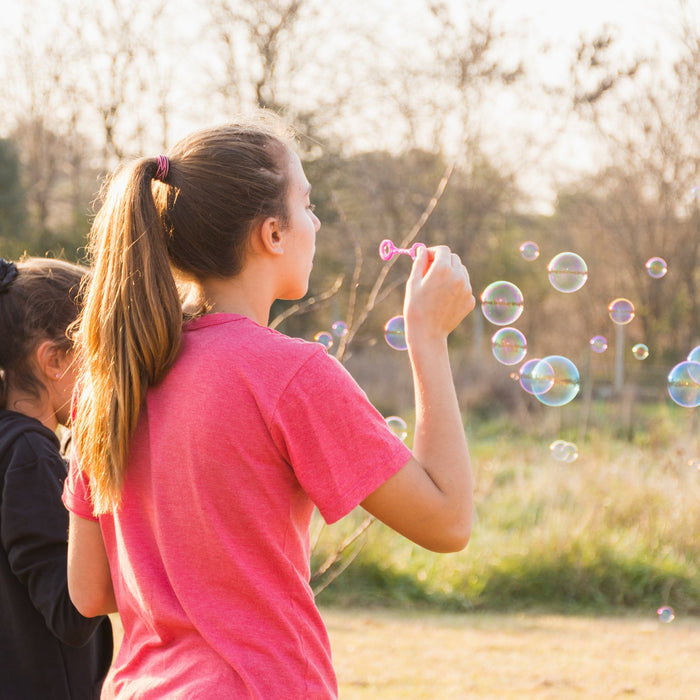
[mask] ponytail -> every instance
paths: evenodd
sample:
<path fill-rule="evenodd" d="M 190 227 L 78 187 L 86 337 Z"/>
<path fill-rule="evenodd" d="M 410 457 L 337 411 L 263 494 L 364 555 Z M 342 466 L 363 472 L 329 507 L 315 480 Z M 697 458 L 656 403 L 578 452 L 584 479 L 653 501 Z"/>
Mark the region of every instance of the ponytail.
<path fill-rule="evenodd" d="M 295 134 L 283 120 L 263 110 L 250 118 L 196 132 L 175 144 L 166 157 L 137 160 L 116 174 L 106 190 L 105 200 L 92 226 L 87 247 L 93 263 L 93 278 L 78 329 L 83 368 L 79 384 L 73 435 L 83 468 L 90 480 L 95 512 L 100 514 L 119 504 L 130 444 L 147 388 L 159 382 L 177 358 L 181 340 L 182 308 L 173 272 L 184 280 L 198 282 L 207 278 L 230 279 L 242 271 L 254 225 L 268 215 L 286 220 L 289 158 Z"/>
<path fill-rule="evenodd" d="M 141 159 L 118 172 L 109 184 L 104 203 L 96 217 L 89 235 L 88 250 L 93 266 L 93 277 L 78 326 L 78 337 L 84 365 L 80 380 L 74 424 L 74 440 L 83 468 L 90 480 L 95 513 L 103 513 L 119 503 L 130 443 L 148 387 L 159 382 L 177 357 L 181 338 L 182 312 L 178 291 L 170 266 L 165 238 L 166 230 L 155 206 L 152 188 L 157 166 L 157 159 Z"/>

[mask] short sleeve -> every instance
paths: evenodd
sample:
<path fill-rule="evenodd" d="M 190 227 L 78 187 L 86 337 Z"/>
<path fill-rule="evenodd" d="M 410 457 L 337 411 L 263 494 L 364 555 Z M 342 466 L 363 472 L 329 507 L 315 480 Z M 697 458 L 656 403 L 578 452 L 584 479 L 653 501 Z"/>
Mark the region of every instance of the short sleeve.
<path fill-rule="evenodd" d="M 74 450 L 72 449 L 68 476 L 64 483 L 62 498 L 64 504 L 69 511 L 80 517 L 91 520 L 96 521 L 99 519 L 94 515 L 90 491 L 88 476 L 81 469 Z"/>
<path fill-rule="evenodd" d="M 348 513 L 408 462 L 412 455 L 411 451 L 391 430 L 384 419 L 344 367 L 333 357 L 324 351 L 315 353 L 303 364 L 282 393 L 273 418 L 271 433 L 279 450 L 292 467 L 299 482 L 329 524 L 334 522 Z"/>

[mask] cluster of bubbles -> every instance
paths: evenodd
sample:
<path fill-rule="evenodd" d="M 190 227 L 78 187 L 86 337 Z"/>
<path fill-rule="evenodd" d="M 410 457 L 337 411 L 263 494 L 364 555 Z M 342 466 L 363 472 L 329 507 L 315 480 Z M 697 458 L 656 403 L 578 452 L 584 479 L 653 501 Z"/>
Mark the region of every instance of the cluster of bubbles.
<path fill-rule="evenodd" d="M 513 282 L 501 280 L 489 284 L 481 295 L 481 310 L 486 319 L 495 325 L 505 326 L 494 333 L 491 340 L 493 356 L 502 364 L 511 365 L 522 363 L 527 353 L 527 342 L 523 333 L 510 325 L 520 317 L 524 308 L 523 293 Z M 520 369 L 518 376 L 522 388 L 547 406 L 561 406 L 572 400 L 580 390 L 580 379 L 578 369 L 569 359 L 559 355 L 551 355 L 543 358 L 528 360 Z M 587 269 L 580 257 L 573 253 L 557 255 L 548 265 L 550 281 L 556 288 L 569 292 L 579 289 L 586 281 Z M 521 253 L 527 260 L 535 260 L 540 250 L 531 242 L 521 245 Z"/>
<path fill-rule="evenodd" d="M 574 443 L 560 439 L 554 441 L 549 445 L 549 449 L 554 459 L 560 462 L 569 463 L 575 461 L 579 455 L 577 446 Z"/>
<path fill-rule="evenodd" d="M 339 339 L 347 336 L 348 332 L 347 324 L 343 321 L 335 321 L 330 328 L 332 332 L 324 331 L 320 331 L 314 335 L 314 341 L 320 343 L 327 349 L 331 349 L 335 344 L 336 339 Z"/>
<path fill-rule="evenodd" d="M 493 356 L 503 365 L 514 365 L 521 363 L 527 355 L 527 340 L 522 332 L 511 326 L 521 315 L 524 309 L 523 293 L 514 283 L 500 279 L 488 285 L 481 294 L 481 310 L 487 320 L 497 326 L 505 326 L 494 333 L 491 339 Z M 532 359 L 525 362 L 516 376 L 513 372 L 512 377 L 519 380 L 523 389 L 547 406 L 561 406 L 571 401 L 580 391 L 580 379 L 578 370 L 572 361 L 560 355 L 553 355 L 538 359 Z M 700 405 L 700 349 L 695 348 L 684 361 L 675 366 L 668 375 L 668 392 L 674 402 L 683 407 L 695 407 Z M 555 255 L 547 265 L 548 279 L 553 288 L 564 293 L 572 293 L 581 289 L 588 279 L 588 270 L 585 262 L 578 254 L 566 251 Z M 617 297 L 608 304 L 608 314 L 613 323 L 620 326 L 629 324 L 635 317 L 635 305 L 627 298 Z M 668 270 L 667 262 L 662 257 L 652 257 L 645 262 L 645 269 L 652 278 L 659 279 L 665 276 Z M 521 256 L 528 261 L 535 261 L 541 253 L 535 241 L 525 241 L 519 248 Z M 594 335 L 589 342 L 592 352 L 603 353 L 608 349 L 608 341 L 604 335 Z M 649 357 L 651 351 L 645 343 L 637 343 L 631 348 L 634 359 L 642 361 Z"/>
<path fill-rule="evenodd" d="M 524 311 L 524 299 L 521 291 L 514 283 L 500 279 L 487 285 L 481 296 L 481 310 L 485 318 L 499 328 L 491 338 L 492 352 L 497 361 L 508 366 L 521 366 L 509 376 L 518 382 L 523 390 L 545 405 L 553 407 L 563 406 L 573 400 L 580 391 L 580 376 L 577 367 L 569 358 L 556 354 L 525 360 L 527 353 L 527 341 L 524 334 L 513 325 Z M 687 359 L 677 364 L 668 374 L 668 390 L 672 400 L 680 406 L 693 407 L 700 406 L 700 345 L 688 354 Z M 588 278 L 588 268 L 582 257 L 575 253 L 568 251 L 555 255 L 547 265 L 548 278 L 552 287 L 561 293 L 574 293 L 584 286 Z M 635 317 L 635 305 L 627 298 L 617 297 L 608 304 L 608 314 L 614 324 L 622 326 L 629 324 Z M 387 344 L 397 350 L 407 350 L 403 316 L 393 316 L 384 325 L 384 333 Z M 552 457 L 561 463 L 571 463 L 578 459 L 579 451 L 576 443 L 557 438 L 549 446 Z M 668 273 L 668 265 L 662 257 L 650 257 L 644 267 L 651 278 L 660 280 Z M 526 241 L 518 247 L 523 260 L 530 262 L 539 259 L 540 249 L 536 242 Z M 385 419 L 390 429 L 403 441 L 408 433 L 406 422 L 398 416 L 390 416 Z M 594 335 L 589 342 L 591 351 L 600 354 L 608 350 L 608 339 L 602 335 Z M 634 359 L 642 361 L 649 357 L 649 347 L 643 343 L 637 343 L 631 348 Z M 671 607 L 663 606 L 657 610 L 658 619 L 666 624 L 674 620 L 675 614 Z M 413 252 L 397 248 L 392 254 Z M 700 460 L 691 464 L 700 469 Z"/>

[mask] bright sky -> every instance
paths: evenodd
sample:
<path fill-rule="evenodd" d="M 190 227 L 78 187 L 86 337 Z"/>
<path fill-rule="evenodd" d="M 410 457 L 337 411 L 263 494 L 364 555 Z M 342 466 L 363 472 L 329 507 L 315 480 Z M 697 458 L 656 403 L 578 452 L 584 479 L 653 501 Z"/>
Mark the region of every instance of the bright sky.
<path fill-rule="evenodd" d="M 621 60 L 630 61 L 640 54 L 653 55 L 670 66 L 679 44 L 678 36 L 682 4 L 700 27 L 700 0 L 604 0 L 464 0 L 448 0 L 462 16 L 476 7 L 493 8 L 496 27 L 501 28 L 512 38 L 507 45 L 514 55 L 525 61 L 534 81 L 543 80 L 554 83 L 565 83 L 573 48 L 582 36 L 590 38 L 608 24 L 613 30 Z M 528 93 L 511 92 L 504 102 L 496 101 L 485 109 L 484 126 L 493 130 L 492 137 L 503 141 L 507 150 L 509 141 L 517 140 L 517 131 L 527 124 L 534 135 L 553 129 L 553 120 L 547 109 L 538 103 L 534 90 L 530 96 L 533 104 L 526 104 Z M 392 28 L 401 32 L 402 21 L 413 15 L 408 1 L 397 7 L 395 0 L 367 0 L 355 3 L 350 11 L 345 0 L 326 0 L 324 7 L 332 22 L 368 26 L 368 31 L 391 35 Z M 573 135 L 548 155 L 549 164 L 575 162 L 585 167 L 585 157 L 596 158 L 580 147 L 580 141 Z M 23 8 L 38 0 L 0 0 L 0 28 L 7 28 L 16 23 Z M 533 172 L 525 175 L 532 187 L 543 192 L 543 209 L 547 207 L 547 183 L 536 183 L 541 173 Z M 179 3 L 170 3 L 171 10 L 185 17 L 188 9 L 197 11 L 193 4 L 190 9 L 186 2 L 178 12 Z M 410 0 L 417 4 L 426 0 Z"/>
<path fill-rule="evenodd" d="M 500 26 L 522 36 L 528 51 L 521 44 L 517 50 L 527 57 L 529 69 L 536 72 L 533 78 L 559 84 L 568 81 L 568 66 L 574 48 L 582 36 L 589 38 L 598 34 L 603 27 L 608 26 L 616 40 L 616 51 L 622 61 L 629 62 L 642 55 L 655 57 L 659 64 L 654 70 L 669 69 L 679 48 L 680 18 L 684 15 L 679 0 L 494 0 L 495 17 Z M 547 212 L 550 208 L 551 184 L 543 174 L 558 165 L 564 167 L 574 163 L 582 168 L 593 167 L 596 163 L 596 152 L 584 146 L 576 133 L 572 132 L 569 138 L 561 140 L 553 150 L 545 154 L 541 162 L 545 167 L 527 173 L 524 177 L 529 181 L 531 188 L 541 193 L 540 203 L 537 208 Z M 511 103 L 509 121 L 508 107 L 504 108 L 501 118 L 505 120 L 503 129 L 518 129 L 529 119 L 532 130 L 545 132 L 553 127 L 554 119 L 545 112 L 531 111 L 527 116 L 519 105 Z M 683 3 L 685 12 L 700 28 L 700 0 L 687 0 Z M 551 44 L 550 51 L 542 52 L 542 45 Z"/>

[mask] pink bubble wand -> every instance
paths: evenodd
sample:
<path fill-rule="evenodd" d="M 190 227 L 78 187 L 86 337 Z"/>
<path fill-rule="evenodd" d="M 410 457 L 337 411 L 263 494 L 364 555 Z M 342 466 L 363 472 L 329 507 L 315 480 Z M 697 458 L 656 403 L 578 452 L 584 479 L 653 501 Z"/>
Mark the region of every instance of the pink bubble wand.
<path fill-rule="evenodd" d="M 392 241 L 388 239 L 384 239 L 380 244 L 379 249 L 380 258 L 385 261 L 391 260 L 395 255 L 402 254 L 409 255 L 414 261 L 416 257 L 418 249 L 422 248 L 426 248 L 425 244 L 418 242 L 414 243 L 410 248 L 397 248 Z"/>

